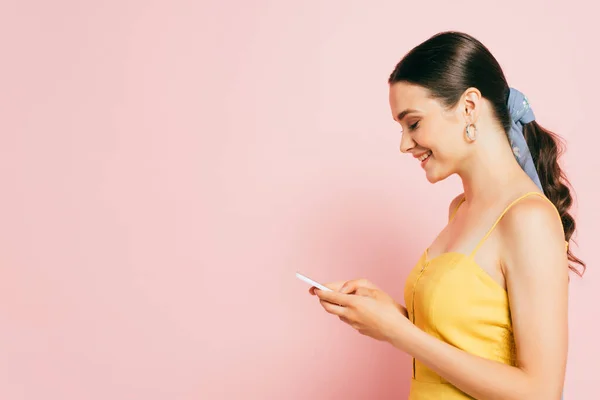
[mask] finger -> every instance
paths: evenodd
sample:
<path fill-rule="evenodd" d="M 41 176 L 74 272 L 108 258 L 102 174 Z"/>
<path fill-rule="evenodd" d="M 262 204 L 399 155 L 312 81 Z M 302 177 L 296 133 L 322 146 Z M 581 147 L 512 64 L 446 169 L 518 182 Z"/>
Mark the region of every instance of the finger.
<path fill-rule="evenodd" d="M 324 291 L 319 289 L 315 289 L 315 294 L 322 300 L 341 306 L 347 306 L 351 304 L 352 300 L 350 295 L 345 294 L 334 291 L 328 292 L 330 291 Z"/>
<path fill-rule="evenodd" d="M 334 291 L 339 291 L 346 281 L 338 281 L 336 282 L 335 282 L 324 284 L 324 286 Z M 309 293 L 312 295 L 316 295 L 315 291 L 317 288 L 313 286 L 309 289 Z"/>
<path fill-rule="evenodd" d="M 377 290 L 375 289 L 363 287 L 358 287 L 354 293 L 354 294 L 359 296 L 375 298 L 377 295 Z"/>
<path fill-rule="evenodd" d="M 329 302 L 324 300 L 320 300 L 320 303 L 323 308 L 329 313 L 341 317 L 345 316 L 346 312 L 346 308 Z"/>
<path fill-rule="evenodd" d="M 376 288 L 376 286 L 372 283 L 366 279 L 354 279 L 356 280 L 351 280 L 346 282 L 340 289 L 339 291 L 342 293 L 351 294 L 349 293 L 354 293 L 357 289 L 361 287 L 366 288 Z"/>

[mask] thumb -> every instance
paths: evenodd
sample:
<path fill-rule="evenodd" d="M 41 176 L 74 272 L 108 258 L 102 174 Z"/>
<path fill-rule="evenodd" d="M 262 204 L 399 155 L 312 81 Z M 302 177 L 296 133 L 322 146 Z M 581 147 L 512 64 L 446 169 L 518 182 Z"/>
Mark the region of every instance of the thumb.
<path fill-rule="evenodd" d="M 370 288 L 366 287 L 361 287 L 357 288 L 354 294 L 359 296 L 375 298 L 377 297 L 377 290 L 375 289 Z"/>
<path fill-rule="evenodd" d="M 340 288 L 340 292 L 346 294 L 350 294 L 356 292 L 357 289 L 362 288 L 371 288 L 375 290 L 376 286 L 366 279 L 356 279 L 354 280 L 348 281 Z"/>
<path fill-rule="evenodd" d="M 352 280 L 344 283 L 340 289 L 340 293 L 349 294 L 356 292 L 356 291 L 360 286 L 361 288 L 361 282 L 358 280 Z"/>
<path fill-rule="evenodd" d="M 354 285 L 353 281 L 347 281 L 340 287 L 339 292 L 345 294 L 349 294 L 353 293 L 356 289 L 355 284 Z"/>

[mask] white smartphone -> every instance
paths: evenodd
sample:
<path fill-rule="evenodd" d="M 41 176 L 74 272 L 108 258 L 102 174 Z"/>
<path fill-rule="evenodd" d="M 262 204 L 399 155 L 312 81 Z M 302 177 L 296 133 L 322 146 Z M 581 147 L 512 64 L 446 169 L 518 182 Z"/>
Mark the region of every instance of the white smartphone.
<path fill-rule="evenodd" d="M 313 280 L 298 272 L 296 272 L 296 277 L 301 280 L 315 287 L 324 291 L 332 291 L 331 289 Z"/>

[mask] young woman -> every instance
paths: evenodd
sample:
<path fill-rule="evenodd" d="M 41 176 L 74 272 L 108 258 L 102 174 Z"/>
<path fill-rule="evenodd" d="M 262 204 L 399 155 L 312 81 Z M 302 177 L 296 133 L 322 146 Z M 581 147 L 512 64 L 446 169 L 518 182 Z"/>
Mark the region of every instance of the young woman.
<path fill-rule="evenodd" d="M 508 85 L 501 67 L 486 47 L 476 39 L 463 33 L 445 32 L 432 37 L 412 50 L 400 61 L 389 78 L 389 99 L 393 117 L 402 127 L 401 151 L 414 157 L 424 170 L 427 179 L 433 184 L 457 173 L 462 180 L 464 191 L 450 203 L 448 224 L 421 257 L 406 281 L 403 307 L 371 283 L 363 279 L 328 284 L 335 291 L 327 292 L 311 288 L 311 294 L 318 296 L 324 309 L 364 334 L 390 343 L 413 357 L 410 400 L 468 399 L 560 399 L 563 387 L 567 352 L 567 308 L 569 268 L 582 275 L 586 265 L 571 253 L 567 245 L 575 229 L 575 222 L 568 212 L 572 199 L 566 180 L 557 162 L 559 151 L 556 136 L 539 125 L 525 96 Z"/>

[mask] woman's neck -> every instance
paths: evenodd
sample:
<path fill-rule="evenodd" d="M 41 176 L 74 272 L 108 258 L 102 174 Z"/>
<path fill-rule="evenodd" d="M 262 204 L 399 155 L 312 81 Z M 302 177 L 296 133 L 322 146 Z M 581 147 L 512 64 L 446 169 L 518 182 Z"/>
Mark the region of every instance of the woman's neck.
<path fill-rule="evenodd" d="M 527 176 L 514 157 L 508 142 L 482 144 L 480 148 L 471 159 L 463 163 L 463 168 L 458 174 L 462 180 L 465 197 L 465 201 L 485 206 L 504 201 L 506 194 L 517 189 L 520 184 L 524 187 L 529 185 L 526 180 Z"/>

